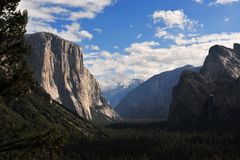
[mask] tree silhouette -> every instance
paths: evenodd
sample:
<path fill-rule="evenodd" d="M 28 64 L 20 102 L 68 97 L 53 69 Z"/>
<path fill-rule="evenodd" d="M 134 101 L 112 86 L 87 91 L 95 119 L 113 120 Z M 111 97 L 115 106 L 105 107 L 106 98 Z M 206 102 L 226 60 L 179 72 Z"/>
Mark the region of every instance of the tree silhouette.
<path fill-rule="evenodd" d="M 21 12 L 21 11 L 17 9 L 18 3 L 19 5 L 20 0 L 1 0 L 0 3 L 0 83 L 1 81 L 0 90 L 1 94 L 6 88 L 12 87 L 14 85 L 18 85 L 18 89 L 19 91 L 25 88 L 25 89 L 29 88 L 30 84 L 33 79 L 31 78 L 31 74 L 23 57 L 29 52 L 29 48 L 24 44 L 24 35 L 26 32 L 26 27 L 28 19 L 26 10 Z"/>

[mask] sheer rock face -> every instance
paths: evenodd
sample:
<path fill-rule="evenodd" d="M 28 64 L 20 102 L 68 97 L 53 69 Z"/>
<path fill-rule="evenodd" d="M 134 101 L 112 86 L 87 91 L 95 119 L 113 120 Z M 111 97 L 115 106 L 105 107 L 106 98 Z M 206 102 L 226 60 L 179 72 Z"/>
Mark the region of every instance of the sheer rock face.
<path fill-rule="evenodd" d="M 173 98 L 171 103 L 170 110 L 169 122 L 174 125 L 179 125 L 190 124 L 195 125 L 204 122 L 226 122 L 235 121 L 240 119 L 240 74 L 240 58 L 239 53 L 237 47 L 240 45 L 235 44 L 234 49 L 230 49 L 222 46 L 215 46 L 211 48 L 202 68 L 199 73 L 188 72 L 184 72 L 181 76 L 179 83 L 174 87 L 173 92 Z"/>
<path fill-rule="evenodd" d="M 26 59 L 33 68 L 35 72 L 36 79 L 47 92 L 51 95 L 53 99 L 64 105 L 81 116 L 91 121 L 93 114 L 99 114 L 103 115 L 109 120 L 116 120 L 120 117 L 115 113 L 111 107 L 107 105 L 107 104 L 102 96 L 99 84 L 96 80 L 84 66 L 83 63 L 83 56 L 81 47 L 71 42 L 65 40 L 55 35 L 48 33 L 35 33 L 37 34 L 27 35 L 26 38 L 26 42 L 31 45 L 32 49 L 32 54 Z"/>

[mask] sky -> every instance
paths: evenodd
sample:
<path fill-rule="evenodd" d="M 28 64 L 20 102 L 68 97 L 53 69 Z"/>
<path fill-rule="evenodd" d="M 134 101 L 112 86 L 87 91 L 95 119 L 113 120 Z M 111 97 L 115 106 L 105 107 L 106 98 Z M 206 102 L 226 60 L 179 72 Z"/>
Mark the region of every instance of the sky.
<path fill-rule="evenodd" d="M 27 28 L 28 33 L 40 32 L 44 31 L 53 33 L 65 39 L 78 44 L 83 47 L 84 64 L 97 79 L 104 90 L 111 88 L 119 84 L 127 84 L 133 79 L 140 79 L 145 80 L 156 74 L 187 65 L 200 66 L 202 65 L 210 47 L 216 44 L 232 47 L 233 43 L 240 43 L 240 18 L 239 14 L 240 8 L 240 0 L 53 0 L 22 0 L 19 5 L 19 9 L 27 9 L 29 14 L 29 22 Z"/>

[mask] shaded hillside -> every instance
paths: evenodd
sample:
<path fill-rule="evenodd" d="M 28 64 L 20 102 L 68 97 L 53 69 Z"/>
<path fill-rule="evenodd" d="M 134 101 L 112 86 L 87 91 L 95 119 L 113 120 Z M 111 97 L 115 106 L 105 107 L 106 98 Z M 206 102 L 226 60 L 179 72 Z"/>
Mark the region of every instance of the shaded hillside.
<path fill-rule="evenodd" d="M 124 118 L 151 119 L 160 119 L 167 120 L 168 116 L 169 107 L 171 100 L 172 90 L 173 86 L 177 84 L 179 80 L 180 74 L 185 70 L 189 70 L 198 71 L 199 69 L 192 66 L 187 66 L 170 71 L 168 71 L 154 76 L 140 85 L 135 89 L 129 93 L 121 100 L 120 104 L 116 107 L 116 111 Z"/>
<path fill-rule="evenodd" d="M 50 155 L 48 153 L 52 150 L 57 150 L 55 147 L 59 147 L 64 148 L 65 144 L 71 143 L 71 139 L 92 138 L 98 134 L 100 135 L 98 129 L 88 122 L 76 115 L 70 112 L 54 101 L 51 98 L 44 90 L 39 87 L 33 87 L 35 88 L 24 95 L 18 96 L 14 95 L 14 90 L 9 90 L 7 94 L 3 96 L 0 96 L 0 114 L 1 112 L 0 121 L 0 159 L 35 159 L 33 158 L 42 159 L 48 159 Z M 51 155 L 58 157 L 57 153 Z"/>

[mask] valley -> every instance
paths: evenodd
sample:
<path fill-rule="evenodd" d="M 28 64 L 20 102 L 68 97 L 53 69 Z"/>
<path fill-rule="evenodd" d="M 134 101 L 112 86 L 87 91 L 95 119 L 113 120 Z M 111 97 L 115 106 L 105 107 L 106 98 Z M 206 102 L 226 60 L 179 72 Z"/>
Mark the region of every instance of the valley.
<path fill-rule="evenodd" d="M 227 159 L 232 160 L 239 159 L 240 156 L 239 151 L 240 146 L 239 145 L 240 141 L 239 132 L 239 125 L 234 125 L 226 127 L 220 126 L 205 126 L 194 128 L 185 127 L 179 128 L 170 128 L 166 122 L 129 122 L 125 123 L 119 123 L 108 125 L 104 127 L 100 127 L 102 133 L 107 133 L 101 137 L 100 135 L 90 138 L 75 138 L 64 145 L 64 147 L 54 149 L 53 159 L 75 160 L 82 159 L 90 160 L 94 159 L 105 160 L 120 160 L 124 159 L 133 160 L 139 159 L 144 160 L 171 159 L 178 160 L 187 159 L 185 160 L 206 159 L 204 160 L 218 159 L 222 160 Z M 50 151 L 45 145 L 46 152 L 42 152 L 42 150 L 38 148 L 32 148 L 31 153 L 38 156 L 37 159 L 42 160 L 48 159 L 51 156 Z M 25 153 L 28 149 L 22 148 L 16 150 L 19 153 Z M 26 154 L 19 157 L 23 159 L 34 158 Z M 8 154 L 14 152 L 15 150 L 11 150 Z"/>
<path fill-rule="evenodd" d="M 154 0 L 150 3 L 144 0 L 132 8 L 132 1 L 94 0 L 74 1 L 58 0 L 54 1 L 44 0 L 1 0 L 0 5 L 0 160 L 236 160 L 240 159 L 240 32 L 234 32 L 233 17 L 222 15 L 225 23 L 231 23 L 232 27 L 218 22 L 219 5 L 226 7 L 231 7 L 234 13 L 236 0 L 228 1 L 211 0 L 208 5 L 202 0 L 191 1 L 191 13 L 201 5 L 206 10 L 198 10 L 201 15 L 213 8 L 214 13 L 205 19 L 197 17 L 208 24 L 206 28 L 203 23 L 188 16 L 189 10 L 175 1 L 176 5 L 185 9 L 175 10 L 170 1 L 162 3 Z M 204 20 L 214 21 L 214 32 L 209 28 L 212 24 Z M 232 29 L 228 32 L 220 32 L 220 30 L 226 31 L 227 27 Z M 173 10 L 163 10 L 164 6 Z M 140 18 L 144 24 L 135 20 Z M 137 6 L 146 4 L 146 8 Z M 154 9 L 154 12 L 147 9 Z"/>

